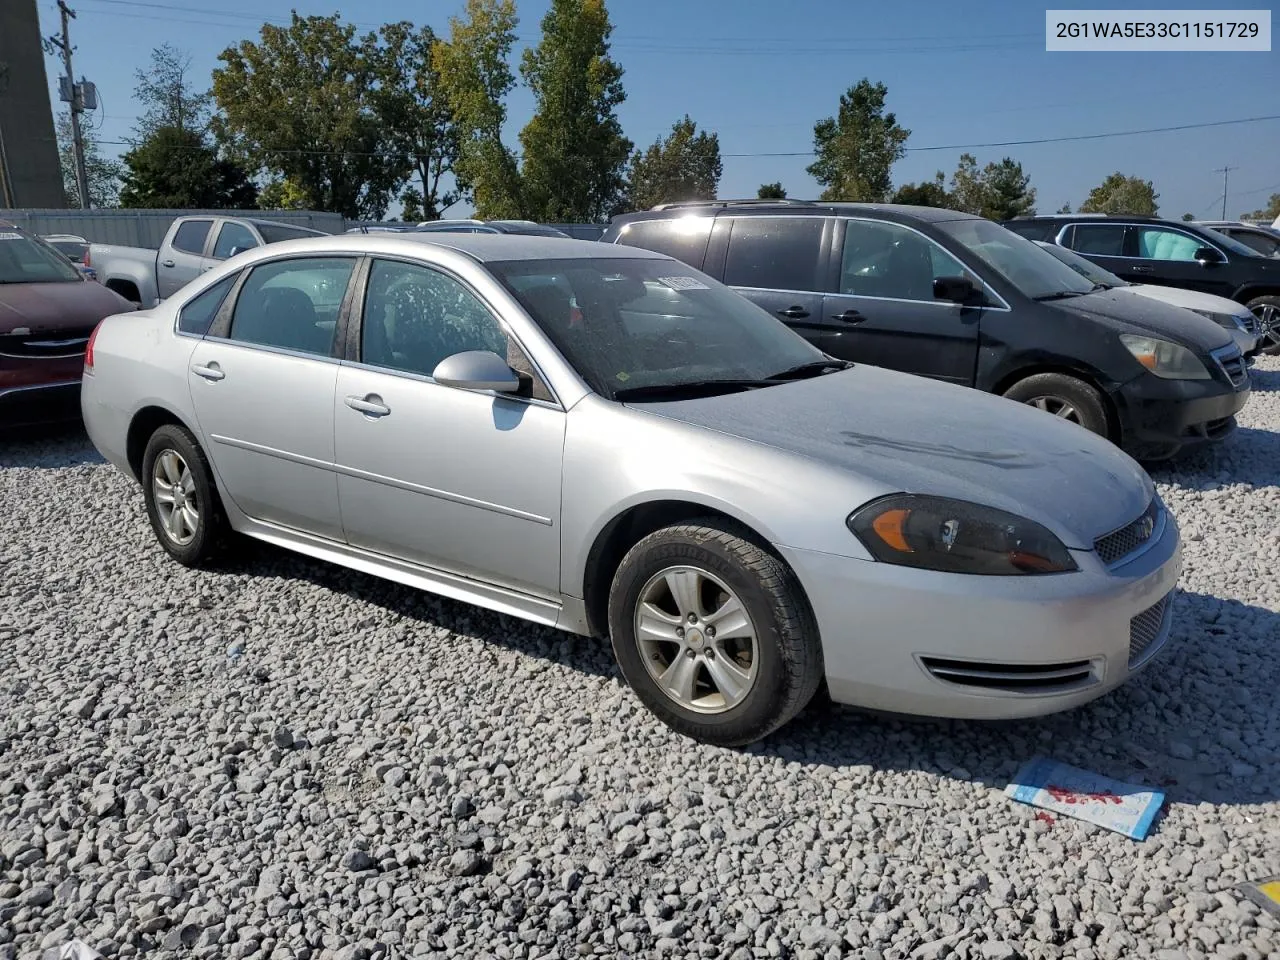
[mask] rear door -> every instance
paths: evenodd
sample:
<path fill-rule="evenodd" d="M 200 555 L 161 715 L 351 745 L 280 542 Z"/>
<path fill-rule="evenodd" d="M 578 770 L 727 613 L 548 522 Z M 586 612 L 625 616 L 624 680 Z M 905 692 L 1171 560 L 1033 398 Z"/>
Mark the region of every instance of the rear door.
<path fill-rule="evenodd" d="M 826 333 L 822 312 L 825 267 L 831 220 L 825 217 L 734 216 L 720 218 L 721 224 L 729 223 L 728 241 L 723 268 L 723 282 L 818 345 Z"/>
<path fill-rule="evenodd" d="M 162 300 L 170 296 L 200 273 L 205 265 L 204 255 L 214 221 L 210 218 L 192 218 L 181 223 L 168 243 L 160 251 L 157 263 L 157 294 Z"/>
<path fill-rule="evenodd" d="M 1143 265 L 1132 256 L 1133 242 L 1132 229 L 1130 225 L 1122 223 L 1099 222 L 1095 223 L 1078 223 L 1065 227 L 1059 238 L 1060 243 L 1126 280 L 1137 283 L 1160 282 L 1153 278 L 1147 270 L 1141 269 Z"/>
<path fill-rule="evenodd" d="M 967 385 L 973 385 L 982 307 L 939 300 L 932 295 L 934 278 L 968 276 L 979 287 L 982 281 L 936 241 L 915 229 L 899 223 L 869 219 L 852 219 L 842 222 L 833 255 L 839 266 L 834 291 L 823 298 L 820 348 L 837 357 Z"/>

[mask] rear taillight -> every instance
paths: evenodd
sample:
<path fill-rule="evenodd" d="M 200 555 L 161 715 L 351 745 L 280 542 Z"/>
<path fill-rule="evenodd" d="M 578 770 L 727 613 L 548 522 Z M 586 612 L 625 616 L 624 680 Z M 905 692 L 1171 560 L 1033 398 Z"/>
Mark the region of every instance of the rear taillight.
<path fill-rule="evenodd" d="M 94 349 L 95 341 L 102 324 L 101 320 L 94 328 L 87 342 L 84 357 L 84 370 L 89 373 L 92 373 L 94 364 Z"/>
<path fill-rule="evenodd" d="M 83 256 L 81 261 L 83 266 L 87 267 L 91 266 L 90 255 L 90 248 L 86 245 Z"/>

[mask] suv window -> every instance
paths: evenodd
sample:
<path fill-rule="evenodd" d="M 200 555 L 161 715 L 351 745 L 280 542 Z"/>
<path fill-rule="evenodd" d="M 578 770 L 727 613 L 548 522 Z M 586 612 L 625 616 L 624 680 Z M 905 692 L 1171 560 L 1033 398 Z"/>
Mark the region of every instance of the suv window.
<path fill-rule="evenodd" d="M 698 269 L 702 268 L 708 241 L 714 221 L 713 217 L 699 216 L 685 216 L 672 219 L 643 220 L 630 223 L 623 227 L 617 239 L 617 243 L 636 246 L 670 256 Z"/>
<path fill-rule="evenodd" d="M 188 220 L 179 226 L 170 245 L 180 251 L 198 255 L 202 254 L 205 242 L 212 225 L 212 220 Z"/>
<path fill-rule="evenodd" d="M 223 301 L 240 274 L 232 274 L 208 288 L 188 302 L 180 311 L 178 321 L 178 328 L 180 332 L 202 337 L 206 335 Z"/>
<path fill-rule="evenodd" d="M 488 350 L 508 358 L 509 339 L 497 319 L 464 285 L 444 273 L 419 265 L 377 259 L 371 265 L 361 330 L 361 359 L 363 363 L 430 377 L 441 360 L 463 351 Z"/>
<path fill-rule="evenodd" d="M 851 220 L 846 223 L 839 293 L 851 295 L 934 302 L 933 281 L 937 277 L 969 275 L 961 263 L 932 240 L 902 225 L 878 221 Z"/>
<path fill-rule="evenodd" d="M 1070 238 L 1070 247 L 1080 253 L 1104 256 L 1123 256 L 1126 227 L 1121 224 L 1081 224 L 1075 225 Z"/>
<path fill-rule="evenodd" d="M 354 258 L 299 258 L 271 262 L 255 267 L 240 291 L 233 314 L 229 336 L 231 340 L 283 348 L 326 357 L 331 353 L 339 309 L 355 264 Z"/>
<path fill-rule="evenodd" d="M 1013 221 L 1002 224 L 1008 229 L 1031 240 L 1051 240 L 1058 228 L 1054 221 L 1027 220 L 1025 221 Z"/>
<path fill-rule="evenodd" d="M 1265 256 L 1275 256 L 1280 253 L 1280 237 L 1274 237 L 1258 233 L 1229 229 L 1213 228 L 1219 232 L 1223 233 L 1230 238 L 1247 246 Z"/>
<path fill-rule="evenodd" d="M 819 264 L 824 217 L 744 217 L 734 218 L 727 255 L 724 281 L 727 285 L 781 290 L 820 291 Z"/>
<path fill-rule="evenodd" d="M 218 235 L 212 255 L 216 259 L 226 259 L 231 256 L 231 252 L 235 247 L 242 251 L 259 246 L 258 240 L 251 231 L 242 224 L 231 222 L 224 222 Z"/>
<path fill-rule="evenodd" d="M 1138 228 L 1138 257 L 1167 261 L 1194 261 L 1196 251 L 1207 245 L 1205 241 L 1179 231 L 1144 226 Z"/>

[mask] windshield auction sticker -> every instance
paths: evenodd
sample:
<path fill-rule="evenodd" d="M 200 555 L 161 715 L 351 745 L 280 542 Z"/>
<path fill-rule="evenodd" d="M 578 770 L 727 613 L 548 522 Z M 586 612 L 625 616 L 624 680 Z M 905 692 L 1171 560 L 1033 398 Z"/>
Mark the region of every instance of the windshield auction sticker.
<path fill-rule="evenodd" d="M 1271 10 L 1046 10 L 1046 51 L 1132 52 L 1137 51 L 1271 52 Z"/>

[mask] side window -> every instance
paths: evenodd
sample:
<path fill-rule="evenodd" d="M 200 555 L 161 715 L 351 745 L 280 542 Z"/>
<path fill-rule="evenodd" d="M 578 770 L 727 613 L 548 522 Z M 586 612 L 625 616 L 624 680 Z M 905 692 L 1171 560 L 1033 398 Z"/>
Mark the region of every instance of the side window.
<path fill-rule="evenodd" d="M 617 243 L 635 246 L 670 256 L 698 269 L 702 269 L 708 241 L 714 221 L 713 217 L 697 216 L 686 216 L 670 219 L 644 220 L 628 224 L 620 231 Z"/>
<path fill-rule="evenodd" d="M 229 338 L 234 341 L 272 346 L 322 356 L 331 355 L 338 313 L 355 263 L 353 258 L 326 258 L 314 257 L 274 261 L 255 267 L 239 292 L 232 318 Z"/>
<path fill-rule="evenodd" d="M 1040 240 L 1047 241 L 1051 239 L 1058 229 L 1053 221 L 1033 220 L 1015 221 L 1002 224 L 1006 229 L 1032 240 Z"/>
<path fill-rule="evenodd" d="M 1207 245 L 1200 239 L 1180 232 L 1152 227 L 1140 227 L 1138 233 L 1138 257 L 1167 261 L 1195 261 L 1195 251 Z"/>
<path fill-rule="evenodd" d="M 933 279 L 945 276 L 973 276 L 957 259 L 929 238 L 899 224 L 877 221 L 850 220 L 846 223 L 839 292 L 843 294 L 934 302 Z"/>
<path fill-rule="evenodd" d="M 202 255 L 205 242 L 212 224 L 212 220 L 188 220 L 180 225 L 173 238 L 171 245 L 178 250 L 197 255 Z"/>
<path fill-rule="evenodd" d="M 237 252 L 246 250 L 259 246 L 258 240 L 248 228 L 241 224 L 232 222 L 224 222 L 221 227 L 212 255 L 216 259 L 222 260 L 230 257 L 233 250 L 238 248 Z"/>
<path fill-rule="evenodd" d="M 1080 253 L 1103 256 L 1124 256 L 1124 241 L 1126 226 L 1117 224 L 1082 224 L 1075 225 L 1071 248 Z"/>
<path fill-rule="evenodd" d="M 179 312 L 178 327 L 180 332 L 202 337 L 207 333 L 223 301 L 240 274 L 232 274 L 208 288 L 188 302 Z"/>
<path fill-rule="evenodd" d="M 1280 255 L 1280 238 L 1274 238 L 1255 233 L 1239 231 L 1219 231 L 1226 233 L 1226 235 L 1265 256 L 1273 256 Z"/>
<path fill-rule="evenodd" d="M 728 248 L 724 281 L 725 285 L 771 289 L 805 291 L 820 291 L 819 265 L 824 217 L 751 217 L 734 219 Z"/>
<path fill-rule="evenodd" d="M 508 358 L 509 339 L 497 320 L 479 300 L 458 281 L 434 269 L 390 260 L 374 260 L 371 266 L 363 314 L 361 337 L 361 359 L 363 363 L 430 377 L 440 361 L 461 351 L 488 350 Z"/>

